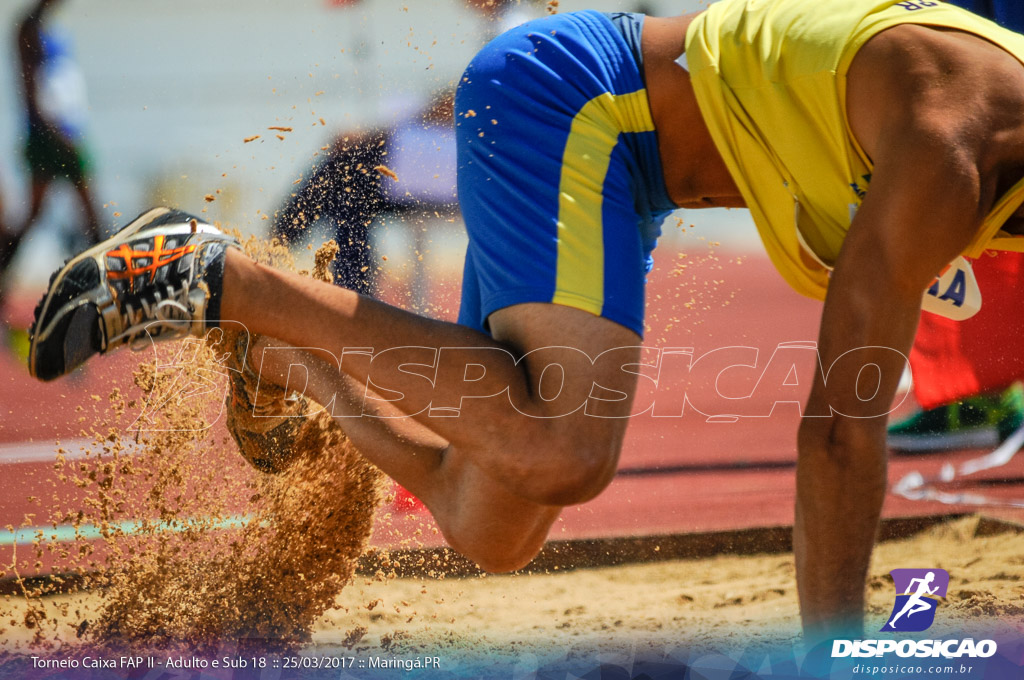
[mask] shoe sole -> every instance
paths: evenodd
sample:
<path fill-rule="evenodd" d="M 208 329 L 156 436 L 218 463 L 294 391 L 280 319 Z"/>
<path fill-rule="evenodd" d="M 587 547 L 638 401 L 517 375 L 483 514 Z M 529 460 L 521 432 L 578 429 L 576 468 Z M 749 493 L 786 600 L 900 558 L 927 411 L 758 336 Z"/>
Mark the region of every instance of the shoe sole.
<path fill-rule="evenodd" d="M 59 320 L 63 319 L 75 312 L 76 308 L 95 302 L 82 296 L 69 302 L 53 316 L 46 328 L 39 330 L 38 325 L 47 315 L 51 301 L 68 273 L 85 260 L 102 258 L 105 253 L 126 241 L 143 229 L 148 227 L 153 228 L 165 225 L 177 220 L 188 221 L 196 218 L 183 212 L 164 207 L 158 207 L 146 211 L 107 240 L 101 242 L 66 261 L 63 266 L 51 275 L 46 292 L 35 309 L 33 322 L 30 328 L 30 343 L 28 361 L 29 374 L 38 378 L 36 366 L 37 346 L 49 338 Z M 101 267 L 101 273 L 106 268 Z"/>

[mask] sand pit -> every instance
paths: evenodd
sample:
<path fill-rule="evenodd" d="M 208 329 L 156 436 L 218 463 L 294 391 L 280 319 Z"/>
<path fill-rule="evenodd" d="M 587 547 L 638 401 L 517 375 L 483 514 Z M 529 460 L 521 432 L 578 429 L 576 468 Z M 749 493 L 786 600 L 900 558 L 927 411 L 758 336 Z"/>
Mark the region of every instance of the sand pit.
<path fill-rule="evenodd" d="M 559 658 L 572 648 L 600 651 L 622 651 L 633 646 L 655 652 L 667 646 L 714 647 L 724 641 L 796 641 L 798 634 L 798 610 L 792 553 L 755 556 L 732 556 L 538 574 L 446 579 L 397 579 L 385 584 L 358 580 L 338 599 L 342 608 L 317 627 L 310 650 L 342 653 L 346 648 L 339 644 L 353 629 L 366 628 L 366 633 L 353 648 L 367 651 L 383 649 L 415 653 L 489 649 Z M 874 555 L 869 586 L 869 631 L 881 628 L 892 607 L 893 595 L 889 570 L 900 567 L 942 567 L 951 573 L 950 591 L 932 630 L 939 635 L 975 627 L 1024 636 L 1024 533 L 975 536 L 979 518 L 970 517 L 935 526 L 914 537 L 881 544 Z"/>
<path fill-rule="evenodd" d="M 661 654 L 667 649 L 683 647 L 692 651 L 719 649 L 724 645 L 790 644 L 798 641 L 797 604 L 792 554 L 737 556 L 505 576 L 389 579 L 360 574 L 337 600 L 337 608 L 320 617 L 302 654 L 313 656 L 435 655 L 463 666 L 478 661 L 528 658 L 541 665 L 601 654 Z M 937 525 L 911 538 L 880 544 L 874 557 L 869 584 L 868 631 L 879 629 L 891 610 L 893 592 L 887 571 L 900 567 L 942 567 L 951 573 L 950 590 L 928 635 L 963 635 L 972 630 L 1019 639 L 1024 633 L 1024 534 L 1012 531 L 978 536 L 979 518 L 968 517 Z M 93 607 L 98 594 L 48 597 L 50 606 L 71 611 Z M 3 632 L 3 648 L 28 645 L 33 632 L 18 624 Z M 64 633 L 73 636 L 71 616 Z"/>

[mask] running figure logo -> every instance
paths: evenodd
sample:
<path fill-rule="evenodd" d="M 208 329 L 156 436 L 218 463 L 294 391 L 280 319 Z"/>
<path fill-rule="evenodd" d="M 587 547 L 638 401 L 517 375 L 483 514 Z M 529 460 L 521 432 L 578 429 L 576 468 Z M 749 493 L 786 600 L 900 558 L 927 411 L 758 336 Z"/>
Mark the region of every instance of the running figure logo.
<path fill-rule="evenodd" d="M 892 613 L 888 621 L 880 630 L 884 632 L 922 632 L 932 625 L 939 598 L 945 598 L 949 582 L 949 574 L 943 569 L 932 569 L 895 569 L 890 572 L 893 578 L 897 594 Z"/>

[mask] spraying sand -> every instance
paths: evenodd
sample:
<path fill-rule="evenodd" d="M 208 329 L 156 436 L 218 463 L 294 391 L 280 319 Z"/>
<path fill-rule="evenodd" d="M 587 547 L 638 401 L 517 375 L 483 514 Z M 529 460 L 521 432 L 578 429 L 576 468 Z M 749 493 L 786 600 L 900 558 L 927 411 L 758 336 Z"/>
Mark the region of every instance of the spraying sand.
<path fill-rule="evenodd" d="M 236 345 L 233 331 L 211 333 L 211 343 L 193 339 L 159 347 L 156 361 L 143 361 L 134 374 L 140 400 L 130 402 L 116 389 L 109 397 L 109 418 L 112 423 L 130 409 L 142 409 L 133 434 L 102 423 L 94 427 L 96 443 L 82 456 L 69 457 L 60 449 L 54 467 L 56 480 L 75 487 L 78 493 L 54 495 L 47 515 L 53 526 L 72 524 L 78 538 L 71 546 L 41 531 L 28 554 L 18 556 L 9 571 L 15 578 L 55 553 L 63 573 L 76 578 L 24 584 L 0 611 L 11 627 L 31 633 L 29 644 L 35 650 L 129 646 L 134 649 L 215 650 L 227 641 L 268 651 L 287 651 L 308 643 L 315 620 L 334 604 L 338 593 L 348 584 L 372 530 L 375 513 L 386 493 L 382 474 L 359 454 L 329 414 L 307 401 L 288 455 L 290 462 L 280 475 L 260 474 L 245 464 L 232 441 L 212 426 L 223 414 L 226 372 L 241 362 L 230 355 Z M 251 240 L 245 244 L 250 255 L 278 266 L 291 265 L 282 246 Z M 328 269 L 338 249 L 332 240 L 317 253 L 314 276 L 329 281 Z M 74 607 L 48 596 L 60 588 L 91 593 Z M 226 409 L 237 408 L 238 400 L 228 397 Z"/>

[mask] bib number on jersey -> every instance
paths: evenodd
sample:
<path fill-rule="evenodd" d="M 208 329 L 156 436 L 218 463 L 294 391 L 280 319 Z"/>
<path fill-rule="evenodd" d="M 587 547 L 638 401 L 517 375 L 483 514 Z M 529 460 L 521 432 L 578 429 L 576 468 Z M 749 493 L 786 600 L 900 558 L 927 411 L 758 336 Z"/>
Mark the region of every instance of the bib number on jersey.
<path fill-rule="evenodd" d="M 959 256 L 942 271 L 923 296 L 922 310 L 936 314 L 955 321 L 961 321 L 972 317 L 980 310 L 982 301 L 981 292 L 969 261 L 964 256 Z"/>

